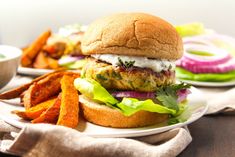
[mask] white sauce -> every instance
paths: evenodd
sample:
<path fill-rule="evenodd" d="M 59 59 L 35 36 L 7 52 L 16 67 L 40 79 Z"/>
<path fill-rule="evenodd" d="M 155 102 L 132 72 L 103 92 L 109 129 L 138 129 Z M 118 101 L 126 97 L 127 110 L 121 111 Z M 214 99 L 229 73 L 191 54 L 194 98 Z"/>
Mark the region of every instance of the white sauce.
<path fill-rule="evenodd" d="M 134 66 L 144 68 L 149 68 L 156 72 L 161 72 L 162 70 L 166 71 L 169 70 L 174 71 L 176 66 L 174 61 L 166 60 L 148 59 L 147 57 L 143 57 L 129 56 L 121 55 L 103 54 L 97 54 L 93 55 L 90 55 L 95 58 L 109 63 L 113 65 L 114 66 L 120 65 L 119 59 L 117 58 L 120 58 L 123 62 L 127 61 L 127 62 L 131 61 L 135 61 L 134 64 Z"/>

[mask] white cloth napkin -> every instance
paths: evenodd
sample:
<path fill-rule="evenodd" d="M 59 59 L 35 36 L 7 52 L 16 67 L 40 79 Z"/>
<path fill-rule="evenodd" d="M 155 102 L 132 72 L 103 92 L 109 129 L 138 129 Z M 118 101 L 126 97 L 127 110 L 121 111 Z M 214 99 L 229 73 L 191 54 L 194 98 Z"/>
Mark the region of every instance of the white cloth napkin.
<path fill-rule="evenodd" d="M 235 88 L 231 88 L 227 87 L 225 88 L 200 88 L 200 89 L 203 93 L 203 94 L 207 101 L 209 107 L 207 113 L 205 114 L 209 115 L 221 113 L 226 114 L 235 114 Z"/>
<path fill-rule="evenodd" d="M 188 131 L 184 128 L 180 128 L 174 129 L 170 131 L 159 134 L 136 138 L 93 138 L 82 134 L 75 130 L 61 126 L 57 126 L 46 124 L 36 124 L 27 126 L 23 129 L 16 135 L 6 134 L 3 141 L 1 143 L 1 151 L 8 153 L 16 154 L 21 156 L 28 157 L 42 156 L 53 157 L 78 157 L 110 157 L 117 156 L 122 157 L 126 156 L 131 157 L 170 157 L 177 156 L 181 151 L 185 149 L 192 139 Z"/>
<path fill-rule="evenodd" d="M 176 156 L 186 148 L 192 139 L 190 134 L 187 128 L 178 128 L 159 134 L 136 138 L 94 138 L 86 136 L 73 129 L 47 124 L 34 124 L 26 126 L 23 130 L 19 130 L 7 124 L 3 121 L 0 121 L 0 149 L 2 152 L 11 153 L 27 157 L 44 156 L 52 157 L 56 156 L 60 157 L 64 156 L 71 157 L 75 156 L 88 157 L 92 156 L 96 157 L 101 156 L 109 157 L 114 156 L 145 157 L 171 157 Z M 205 89 L 201 89 L 208 101 L 209 107 L 207 114 L 214 114 L 220 112 L 235 112 L 235 89 L 228 90 L 226 89 Z M 1 90 L 2 91 L 30 81 L 33 78 L 16 76 L 8 86 Z"/>

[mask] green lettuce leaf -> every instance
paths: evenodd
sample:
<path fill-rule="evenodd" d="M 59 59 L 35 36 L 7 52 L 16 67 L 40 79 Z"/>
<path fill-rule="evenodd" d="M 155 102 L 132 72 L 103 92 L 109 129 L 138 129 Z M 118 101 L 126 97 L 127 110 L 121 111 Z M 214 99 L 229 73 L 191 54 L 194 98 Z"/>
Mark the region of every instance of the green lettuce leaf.
<path fill-rule="evenodd" d="M 185 69 L 178 67 L 176 69 L 176 77 L 181 79 L 188 80 L 200 81 L 219 82 L 223 82 L 235 79 L 235 71 L 233 71 L 225 73 L 205 73 L 205 74 L 203 73 L 195 74 Z"/>
<path fill-rule="evenodd" d="M 191 36 L 203 34 L 205 33 L 205 29 L 202 23 L 191 23 L 182 25 L 175 26 L 175 27 L 177 31 L 180 35 L 182 37 Z"/>
<path fill-rule="evenodd" d="M 155 103 L 151 100 L 150 99 L 143 101 L 139 101 L 138 99 L 132 98 L 123 98 L 123 100 L 119 103 L 116 105 L 120 108 L 124 115 L 129 116 L 141 110 L 152 112 L 163 113 L 175 115 L 176 114 L 176 110 L 171 109 L 160 105 Z"/>
<path fill-rule="evenodd" d="M 87 79 L 77 78 L 76 80 L 75 78 L 74 84 L 75 88 L 84 95 L 89 98 L 94 100 L 102 102 L 106 104 L 109 104 L 114 105 L 118 103 L 118 99 L 117 101 L 104 87 L 102 87 L 99 83 L 92 79 Z"/>

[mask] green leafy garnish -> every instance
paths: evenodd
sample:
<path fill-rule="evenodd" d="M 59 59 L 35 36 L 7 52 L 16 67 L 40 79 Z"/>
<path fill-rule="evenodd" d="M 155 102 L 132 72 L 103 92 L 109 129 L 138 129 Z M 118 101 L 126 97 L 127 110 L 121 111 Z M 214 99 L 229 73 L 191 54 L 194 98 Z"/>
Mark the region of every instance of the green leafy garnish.
<path fill-rule="evenodd" d="M 173 109 L 177 111 L 179 111 L 179 108 L 177 100 L 178 98 L 177 91 L 181 89 L 185 89 L 190 88 L 190 85 L 183 83 L 179 83 L 181 84 L 176 84 L 168 86 L 164 86 L 158 89 L 156 93 L 156 99 L 164 106 L 168 108 Z"/>
<path fill-rule="evenodd" d="M 173 89 L 176 94 L 178 90 L 183 89 L 188 89 L 192 86 L 189 84 L 187 84 L 183 82 L 179 83 L 181 84 L 174 84 L 166 87 L 171 88 Z"/>
<path fill-rule="evenodd" d="M 135 61 L 127 61 L 123 62 L 120 57 L 118 57 L 119 65 L 124 67 L 127 68 L 132 68 L 130 67 L 134 66 Z"/>
<path fill-rule="evenodd" d="M 177 111 L 179 110 L 179 108 L 177 104 L 177 95 L 171 90 L 169 90 L 169 88 L 162 88 L 158 90 L 157 93 L 157 100 L 159 100 L 163 106 L 165 106 L 171 109 L 173 109 Z"/>

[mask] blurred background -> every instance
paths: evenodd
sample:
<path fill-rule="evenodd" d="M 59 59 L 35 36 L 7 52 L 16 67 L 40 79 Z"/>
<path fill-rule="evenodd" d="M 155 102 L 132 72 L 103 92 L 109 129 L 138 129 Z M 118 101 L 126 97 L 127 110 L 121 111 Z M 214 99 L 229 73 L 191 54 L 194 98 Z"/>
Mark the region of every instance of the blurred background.
<path fill-rule="evenodd" d="M 235 0 L 147 0 L 149 1 L 141 0 L 83 0 L 27 0 L 0 0 L 0 44 L 8 44 L 18 46 L 24 46 L 37 37 L 42 32 L 50 27 L 53 31 L 57 31 L 59 27 L 66 25 L 75 23 L 88 24 L 98 17 L 110 14 L 110 13 L 125 12 L 144 12 L 153 14 L 161 17 L 167 20 L 174 25 L 183 24 L 191 22 L 202 22 L 205 26 L 205 27 L 213 29 L 220 33 L 226 34 L 235 37 L 235 21 L 234 23 L 235 15 Z"/>

